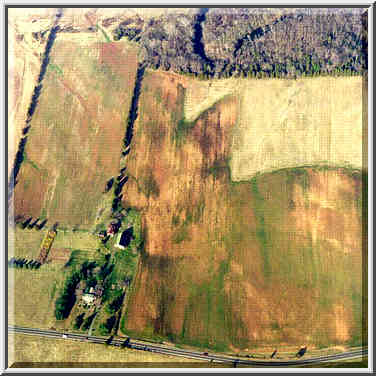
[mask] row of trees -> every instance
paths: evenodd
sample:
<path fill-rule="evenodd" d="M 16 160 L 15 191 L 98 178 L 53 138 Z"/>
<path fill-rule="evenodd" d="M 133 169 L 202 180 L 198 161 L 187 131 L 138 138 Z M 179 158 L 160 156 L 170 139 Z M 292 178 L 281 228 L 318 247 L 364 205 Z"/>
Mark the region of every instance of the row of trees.
<path fill-rule="evenodd" d="M 14 222 L 18 226 L 23 229 L 27 229 L 25 228 L 31 229 L 36 228 L 34 229 L 41 230 L 45 226 L 48 221 L 47 219 L 42 220 L 39 218 L 37 218 L 33 220 L 33 216 L 25 219 L 25 217 L 21 215 L 19 215 L 15 217 Z"/>
<path fill-rule="evenodd" d="M 86 318 L 84 318 L 85 314 L 86 313 L 82 313 L 75 318 L 74 329 L 79 330 L 80 328 L 83 330 L 89 330 L 90 327 L 94 319 L 97 314 L 97 312 L 94 312 L 94 313 L 90 315 Z"/>
<path fill-rule="evenodd" d="M 60 297 L 57 298 L 55 302 L 55 316 L 57 320 L 62 320 L 66 319 L 69 315 L 76 301 L 76 296 L 75 292 L 78 284 L 80 281 L 80 274 L 77 272 L 73 272 L 67 279 Z"/>
<path fill-rule="evenodd" d="M 100 324 L 99 329 L 101 335 L 106 335 L 110 334 L 114 327 L 116 323 L 116 315 L 112 315 L 103 323 Z"/>
<path fill-rule="evenodd" d="M 107 335 L 111 333 L 114 327 L 116 331 L 116 325 L 118 324 L 118 320 L 120 320 L 120 310 L 122 306 L 124 300 L 125 294 L 124 292 L 119 292 L 109 304 L 107 304 L 106 308 L 107 312 L 111 315 L 106 321 L 100 324 L 99 329 L 101 334 L 103 335 Z"/>
<path fill-rule="evenodd" d="M 38 104 L 40 94 L 42 90 L 42 82 L 46 72 L 50 57 L 50 52 L 56 37 L 56 34 L 59 28 L 56 24 L 51 30 L 48 36 L 46 47 L 44 52 L 41 66 L 37 82 L 34 88 L 31 101 L 29 105 L 27 113 L 27 117 L 25 126 L 23 130 L 23 136 L 20 141 L 11 173 L 9 182 L 8 187 L 8 203 L 13 195 L 14 188 L 17 183 L 17 177 L 21 167 L 22 163 L 25 158 L 25 148 L 27 141 L 27 134 L 30 128 L 30 123 L 34 113 Z"/>
<path fill-rule="evenodd" d="M 8 266 L 11 267 L 19 268 L 34 269 L 39 269 L 41 265 L 41 263 L 35 260 L 28 260 L 24 258 L 18 258 L 12 257 L 8 262 Z"/>

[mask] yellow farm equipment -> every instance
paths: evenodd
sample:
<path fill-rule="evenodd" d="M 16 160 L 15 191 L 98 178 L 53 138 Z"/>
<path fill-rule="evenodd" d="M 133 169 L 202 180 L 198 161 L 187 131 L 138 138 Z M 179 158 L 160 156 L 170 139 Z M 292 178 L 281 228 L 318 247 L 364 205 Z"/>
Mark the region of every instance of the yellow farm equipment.
<path fill-rule="evenodd" d="M 38 261 L 42 264 L 44 264 L 46 262 L 48 255 L 49 252 L 55 237 L 57 233 L 53 230 L 49 230 L 43 240 L 41 246 L 40 253 L 38 259 Z"/>

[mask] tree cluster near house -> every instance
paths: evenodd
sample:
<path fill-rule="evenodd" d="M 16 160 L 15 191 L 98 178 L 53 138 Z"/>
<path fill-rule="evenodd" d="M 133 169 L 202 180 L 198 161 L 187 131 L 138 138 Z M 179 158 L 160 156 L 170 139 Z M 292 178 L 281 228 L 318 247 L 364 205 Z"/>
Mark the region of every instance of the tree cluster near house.
<path fill-rule="evenodd" d="M 87 330 L 89 329 L 94 319 L 98 313 L 99 312 L 94 312 L 94 313 L 88 316 L 84 321 L 82 327 L 82 329 L 86 331 Z"/>
<path fill-rule="evenodd" d="M 105 322 L 100 324 L 99 329 L 101 335 L 106 335 L 110 334 L 115 325 L 116 321 L 116 317 L 114 314 L 107 319 L 106 318 Z"/>
<path fill-rule="evenodd" d="M 72 259 L 67 263 L 66 268 L 71 268 L 63 288 L 55 302 L 55 316 L 57 320 L 64 320 L 68 318 L 73 310 L 74 306 L 78 307 L 79 314 L 76 317 L 72 327 L 77 330 L 86 330 L 89 321 L 89 317 L 85 317 L 85 312 L 89 313 L 93 311 L 100 313 L 99 324 L 99 331 L 104 333 L 112 330 L 113 326 L 110 317 L 116 315 L 118 321 L 125 294 L 125 289 L 129 287 L 137 263 L 134 259 L 136 255 L 123 250 L 114 253 L 101 254 L 93 261 L 86 260 L 78 263 L 76 259 Z M 75 308 L 74 312 L 78 313 Z"/>

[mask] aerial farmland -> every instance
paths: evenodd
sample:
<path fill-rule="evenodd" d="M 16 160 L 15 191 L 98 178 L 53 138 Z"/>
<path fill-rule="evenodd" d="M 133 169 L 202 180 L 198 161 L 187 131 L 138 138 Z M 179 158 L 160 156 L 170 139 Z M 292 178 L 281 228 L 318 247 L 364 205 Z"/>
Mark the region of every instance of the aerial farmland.
<path fill-rule="evenodd" d="M 319 9 L 311 13 L 302 8 L 271 9 L 233 8 L 142 9 L 132 8 L 30 9 L 26 12 L 8 8 L 10 48 L 9 52 L 8 165 L 8 325 L 68 336 L 102 339 L 104 344 L 77 345 L 79 362 L 93 362 L 93 353 L 110 351 L 102 358 L 113 360 L 117 349 L 108 348 L 123 340 L 124 362 L 142 361 L 129 348 L 129 340 L 142 341 L 144 352 L 148 345 L 199 352 L 202 356 L 230 356 L 266 359 L 274 350 L 278 360 L 342 353 L 361 349 L 368 345 L 367 238 L 368 201 L 367 130 L 368 109 L 367 16 L 366 9 Z M 40 339 L 20 341 L 22 333 L 12 339 L 13 360 L 31 362 L 27 349 L 33 349 Z M 50 351 L 45 361 L 71 362 L 72 352 L 55 358 Z M 149 362 L 173 361 L 168 357 L 148 356 Z M 295 49 L 288 43 L 298 35 Z M 322 36 L 301 34 L 303 29 Z M 58 339 L 53 350 L 60 353 Z M 49 347 L 47 338 L 40 345 Z"/>

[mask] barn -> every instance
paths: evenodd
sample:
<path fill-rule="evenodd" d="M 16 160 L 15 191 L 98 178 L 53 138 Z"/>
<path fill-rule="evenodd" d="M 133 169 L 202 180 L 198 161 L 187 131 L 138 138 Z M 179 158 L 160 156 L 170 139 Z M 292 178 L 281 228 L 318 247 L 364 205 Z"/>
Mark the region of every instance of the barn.
<path fill-rule="evenodd" d="M 133 237 L 133 227 L 131 227 L 120 233 L 119 234 L 117 240 L 116 247 L 121 249 L 125 249 L 130 243 Z"/>

